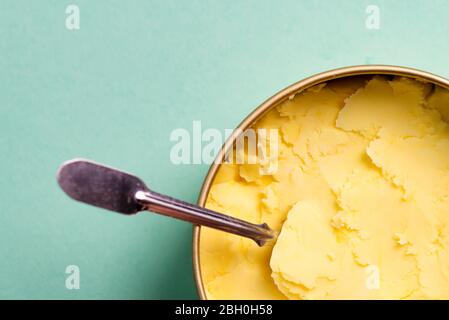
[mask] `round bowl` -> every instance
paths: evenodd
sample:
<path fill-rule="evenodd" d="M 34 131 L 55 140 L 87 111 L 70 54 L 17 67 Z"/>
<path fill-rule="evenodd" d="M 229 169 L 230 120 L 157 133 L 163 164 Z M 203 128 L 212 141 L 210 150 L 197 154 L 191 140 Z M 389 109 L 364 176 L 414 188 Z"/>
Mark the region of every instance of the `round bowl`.
<path fill-rule="evenodd" d="M 216 160 L 211 166 L 203 183 L 200 195 L 197 203 L 200 207 L 205 205 L 209 191 L 219 167 L 222 159 L 224 159 L 227 152 L 233 145 L 238 135 L 242 132 L 250 127 L 268 111 L 275 107 L 286 100 L 291 96 L 318 84 L 332 80 L 347 77 L 362 75 L 389 75 L 402 76 L 420 79 L 447 89 L 449 89 L 449 80 L 428 72 L 405 67 L 385 65 L 362 65 L 358 66 L 353 66 L 336 69 L 317 74 L 299 81 L 283 89 L 268 99 L 248 115 L 239 125 L 226 141 L 219 153 Z M 200 240 L 201 226 L 195 226 L 193 232 L 193 267 L 195 280 L 197 289 L 200 299 L 204 300 L 208 299 L 203 285 L 200 261 Z"/>

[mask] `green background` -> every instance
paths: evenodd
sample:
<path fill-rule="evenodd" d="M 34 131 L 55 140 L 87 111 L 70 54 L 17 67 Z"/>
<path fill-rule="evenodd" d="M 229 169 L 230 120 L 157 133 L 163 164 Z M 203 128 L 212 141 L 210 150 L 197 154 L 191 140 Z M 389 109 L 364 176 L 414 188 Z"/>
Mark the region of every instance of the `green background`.
<path fill-rule="evenodd" d="M 90 158 L 134 173 L 144 179 L 153 189 L 195 203 L 208 165 L 175 165 L 170 162 L 170 132 L 177 128 L 191 129 L 193 120 L 201 120 L 204 128 L 233 128 L 262 101 L 284 87 L 314 73 L 343 66 L 362 64 L 390 64 L 414 67 L 449 77 L 449 1 L 376 0 L 366 1 L 342 0 L 289 1 L 233 0 L 123 1 L 99 0 L 47 1 L 0 0 L 0 212 L 0 298 L 43 299 L 116 298 L 133 299 L 197 298 L 191 267 L 191 225 L 160 216 L 143 213 L 134 217 L 121 216 L 71 201 L 58 188 L 54 175 L 61 162 L 74 157 Z M 80 7 L 81 30 L 70 31 L 65 26 L 67 4 L 76 4 Z M 65 267 L 72 264 L 79 266 L 81 273 L 81 289 L 67 291 Z M 367 4 L 379 5 L 380 11 L 380 30 L 368 30 L 365 26 Z"/>

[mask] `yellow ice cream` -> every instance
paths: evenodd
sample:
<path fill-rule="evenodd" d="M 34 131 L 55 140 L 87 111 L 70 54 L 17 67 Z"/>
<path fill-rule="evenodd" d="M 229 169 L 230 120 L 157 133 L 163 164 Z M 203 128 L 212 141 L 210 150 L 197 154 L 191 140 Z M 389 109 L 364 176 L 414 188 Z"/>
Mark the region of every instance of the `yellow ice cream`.
<path fill-rule="evenodd" d="M 449 91 L 410 78 L 354 77 L 334 81 L 314 87 L 293 97 L 270 112 L 256 123 L 254 127 L 279 129 L 279 167 L 274 173 L 261 175 L 256 164 L 222 164 L 208 196 L 206 207 L 256 223 L 266 222 L 280 233 L 275 244 L 260 248 L 251 240 L 202 227 L 200 242 L 200 263 L 207 298 L 215 299 L 449 299 L 449 125 Z"/>

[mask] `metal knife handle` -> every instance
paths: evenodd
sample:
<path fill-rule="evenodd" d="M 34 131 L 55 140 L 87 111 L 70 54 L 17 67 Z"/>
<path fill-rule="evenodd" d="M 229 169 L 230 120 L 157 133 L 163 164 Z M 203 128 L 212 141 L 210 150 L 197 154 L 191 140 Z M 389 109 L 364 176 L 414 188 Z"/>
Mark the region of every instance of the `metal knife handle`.
<path fill-rule="evenodd" d="M 275 235 L 273 231 L 265 223 L 261 224 L 255 224 L 245 221 L 201 207 L 151 191 L 137 191 L 135 195 L 136 201 L 150 211 L 194 223 L 200 225 L 221 230 L 226 232 L 253 239 L 259 246 L 263 246 L 267 241 L 273 239 Z"/>
<path fill-rule="evenodd" d="M 58 183 L 68 196 L 76 200 L 98 207 L 128 215 L 134 214 L 143 210 L 147 210 L 157 213 L 224 231 L 252 239 L 260 246 L 264 245 L 266 241 L 274 238 L 275 234 L 266 224 L 255 224 L 178 200 L 149 190 L 145 183 L 137 177 L 119 170 L 85 159 L 74 159 L 63 164 L 59 170 L 57 176 Z"/>

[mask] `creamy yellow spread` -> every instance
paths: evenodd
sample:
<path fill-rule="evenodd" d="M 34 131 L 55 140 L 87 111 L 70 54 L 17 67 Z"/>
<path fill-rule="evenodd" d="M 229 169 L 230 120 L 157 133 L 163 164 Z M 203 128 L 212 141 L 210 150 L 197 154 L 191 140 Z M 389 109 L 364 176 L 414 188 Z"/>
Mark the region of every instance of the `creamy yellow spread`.
<path fill-rule="evenodd" d="M 273 109 L 255 124 L 254 128 L 279 129 L 279 168 L 271 175 L 261 175 L 256 164 L 222 164 L 209 192 L 206 207 L 256 223 L 266 222 L 279 233 L 277 241 L 261 248 L 251 240 L 202 227 L 200 242 L 200 263 L 207 298 L 215 299 L 449 299 L 449 125 L 449 91 L 411 78 L 374 76 L 370 77 L 352 77 L 321 84 L 300 93 Z"/>

